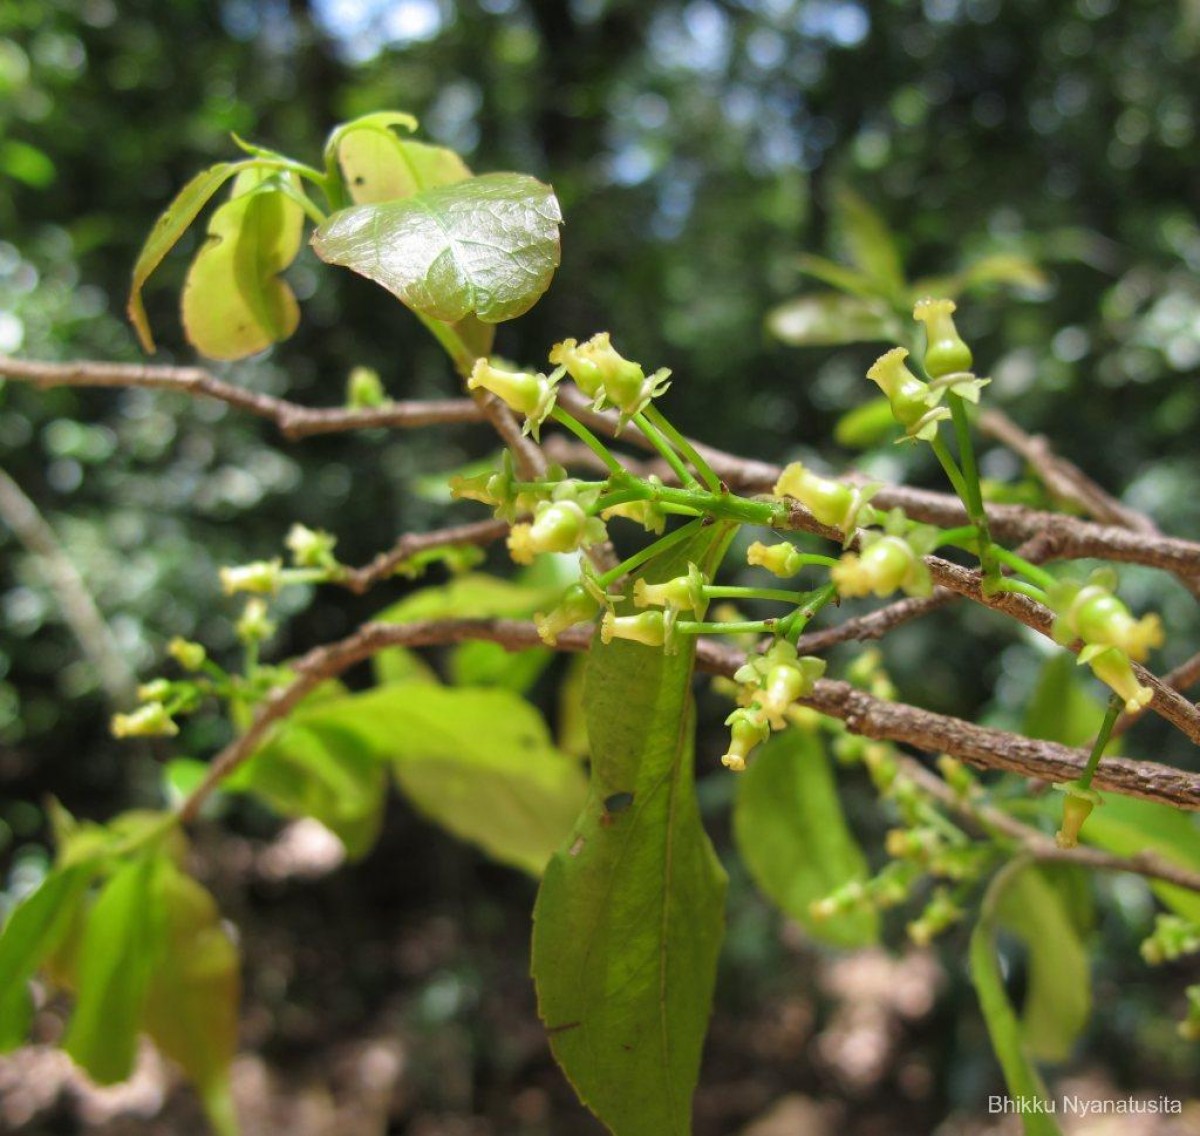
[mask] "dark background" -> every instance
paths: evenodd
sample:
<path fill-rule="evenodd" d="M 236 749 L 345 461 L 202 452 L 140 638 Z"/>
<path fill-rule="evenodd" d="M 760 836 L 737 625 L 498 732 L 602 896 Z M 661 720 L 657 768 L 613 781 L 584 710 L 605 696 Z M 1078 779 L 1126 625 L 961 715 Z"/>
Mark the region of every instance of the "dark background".
<path fill-rule="evenodd" d="M 807 287 L 795 264 L 800 251 L 840 254 L 829 208 L 835 186 L 850 185 L 889 221 L 911 277 L 950 271 L 983 252 L 1017 252 L 1041 263 L 1050 285 L 1034 293 L 995 288 L 962 304 L 961 319 L 993 402 L 1175 535 L 1197 538 L 1200 321 L 1196 73 L 1200 23 L 1194 3 L 1017 0 L 679 2 L 152 2 L 8 0 L 0 9 L 0 349 L 38 359 L 141 358 L 121 315 L 130 266 L 153 219 L 193 171 L 233 154 L 230 131 L 314 163 L 333 123 L 382 107 L 415 112 L 431 139 L 458 149 L 476 171 L 518 169 L 553 181 L 566 217 L 562 266 L 546 299 L 497 338 L 502 354 L 537 365 L 553 341 L 609 328 L 625 354 L 676 373 L 664 410 L 689 433 L 750 456 L 864 467 L 890 479 L 937 485 L 936 471 L 917 447 L 853 454 L 831 442 L 833 423 L 872 392 L 862 376 L 878 348 L 799 349 L 772 342 L 763 325 L 769 309 Z M 209 868 L 248 945 L 247 1041 L 284 1102 L 316 1085 L 350 1094 L 366 1038 L 402 1039 L 406 1072 L 390 1110 L 394 1132 L 591 1132 L 551 1065 L 533 1018 L 524 960 L 531 886 L 428 827 L 396 801 L 381 848 L 363 864 L 314 881 L 265 882 L 252 866 L 274 823 L 259 815 L 233 817 L 234 835 L 212 843 Z M 146 392 L 37 391 L 0 387 L 0 463 L 49 520 L 94 594 L 132 671 L 150 677 L 174 634 L 230 652 L 236 607 L 218 595 L 216 566 L 276 554 L 292 519 L 337 532 L 341 557 L 353 564 L 448 513 L 419 492 L 418 479 L 489 452 L 483 428 L 281 442 L 269 426 L 224 408 Z M 785 1094 L 832 1103 L 826 1119 L 856 1132 L 925 1131 L 976 1111 L 997 1080 L 962 966 L 963 939 L 946 941 L 946 966 L 912 988 L 941 991 L 926 1013 L 876 1012 L 880 1067 L 856 1082 L 836 1045 L 855 999 L 837 992 L 837 963 L 781 927 L 733 862 L 730 932 L 700 1107 L 705 1132 L 734 1132 Z M 119 746 L 105 736 L 110 707 L 34 563 L 0 524 L 0 845 L 13 887 L 40 862 L 47 791 L 89 817 L 155 801 L 164 748 Z M 238 382 L 319 406 L 339 403 L 352 365 L 375 366 L 393 397 L 449 396 L 456 381 L 432 339 L 382 291 L 305 255 L 289 275 L 304 308 L 300 332 L 266 357 L 220 370 Z M 1171 1032 L 1178 982 L 1152 986 L 1135 953 L 1152 911 L 1144 887 L 1103 881 L 1098 1011 L 1076 1074 L 1128 1091 L 1181 1091 L 1198 1064 Z M 1001 621 L 957 611 L 896 636 L 889 659 L 906 700 L 1016 726 L 1046 651 Z M 404 591 L 400 582 L 365 599 L 285 594 L 278 657 L 341 634 Z M 1179 662 L 1197 632 L 1194 600 L 1160 574 L 1127 571 L 1122 590 L 1134 607 L 1160 610 L 1171 638 L 1157 669 Z M 163 361 L 190 361 L 175 308 L 186 257 L 175 255 L 147 294 Z M 1194 752 L 1149 722 L 1132 735 L 1129 751 L 1195 765 Z M 711 776 L 700 785 L 714 835 L 726 846 L 728 788 Z M 225 738 L 222 722 L 201 717 L 182 739 L 186 752 L 205 757 Z M 984 452 L 985 473 L 1019 483 L 1021 463 L 999 450 Z M 852 781 L 849 808 L 876 832 L 869 797 Z M 717 733 L 700 746 L 702 774 L 714 770 Z M 904 986 L 875 958 L 882 990 Z"/>

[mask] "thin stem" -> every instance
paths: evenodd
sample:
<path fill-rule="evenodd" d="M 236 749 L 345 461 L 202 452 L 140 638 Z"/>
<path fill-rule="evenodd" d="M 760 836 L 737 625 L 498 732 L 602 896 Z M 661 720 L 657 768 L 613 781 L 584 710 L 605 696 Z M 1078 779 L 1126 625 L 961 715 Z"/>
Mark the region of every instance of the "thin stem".
<path fill-rule="evenodd" d="M 679 451 L 695 469 L 706 486 L 713 491 L 719 491 L 721 484 L 720 479 L 707 462 L 688 439 L 676 428 L 656 406 L 649 404 L 644 412 L 645 417 L 651 421 L 666 435 Z"/>
<path fill-rule="evenodd" d="M 938 459 L 959 498 L 968 509 L 967 502 L 967 491 L 963 476 L 957 464 L 939 435 L 935 435 L 930 444 L 935 455 Z"/>
<path fill-rule="evenodd" d="M 1087 764 L 1076 783 L 1080 789 L 1089 789 L 1104 750 L 1110 739 L 1114 726 L 1124 707 L 1124 703 L 1121 697 L 1115 694 L 1110 697 L 1107 709 L 1091 751 Z"/>
<path fill-rule="evenodd" d="M 780 621 L 780 633 L 794 645 L 809 622 L 822 608 L 837 598 L 838 594 L 836 584 L 830 582 L 813 592 L 805 604 Z"/>
<path fill-rule="evenodd" d="M 939 536 L 939 545 L 934 547 L 949 546 L 959 547 L 974 552 L 978 547 L 978 531 L 973 524 L 942 530 Z"/>
<path fill-rule="evenodd" d="M 461 377 L 468 378 L 478 356 L 469 348 L 452 326 L 444 322 L 416 312 L 418 317 L 422 323 L 438 341 L 455 366 Z"/>
<path fill-rule="evenodd" d="M 1026 596 L 1042 604 L 1046 603 L 1047 597 L 1045 592 L 1035 585 L 1011 578 L 1005 577 L 994 582 L 985 594 L 994 594 L 998 592 L 1015 593 Z"/>
<path fill-rule="evenodd" d="M 753 621 L 679 621 L 675 623 L 674 630 L 680 633 L 697 635 L 710 634 L 761 633 L 774 631 L 779 621 L 775 619 Z"/>
<path fill-rule="evenodd" d="M 597 582 L 604 588 L 645 563 L 654 557 L 695 534 L 700 527 L 700 521 L 692 521 L 640 550 L 610 570 L 597 577 Z"/>
<path fill-rule="evenodd" d="M 1053 588 L 1057 582 L 1056 578 L 1049 572 L 1031 563 L 1017 554 L 999 545 L 992 545 L 992 552 L 998 561 L 1016 570 L 1043 589 Z"/>
<path fill-rule="evenodd" d="M 633 420 L 660 455 L 667 463 L 679 479 L 683 487 L 696 488 L 700 484 L 686 467 L 667 438 L 659 431 L 643 411 L 635 415 Z"/>
<path fill-rule="evenodd" d="M 649 497 L 662 502 L 694 508 L 717 517 L 751 523 L 770 527 L 779 520 L 782 512 L 786 513 L 786 507 L 779 504 L 755 501 L 722 492 L 714 493 L 701 490 L 679 489 L 665 486 L 652 488 Z"/>
<path fill-rule="evenodd" d="M 551 411 L 550 417 L 576 435 L 604 464 L 612 473 L 619 474 L 626 473 L 620 463 L 594 433 L 562 408 L 555 406 Z"/>
<path fill-rule="evenodd" d="M 728 598 L 733 599 L 755 599 L 796 604 L 803 604 L 809 598 L 810 592 L 726 585 L 706 585 L 703 590 L 706 597 L 710 599 Z"/>
<path fill-rule="evenodd" d="M 998 566 L 992 554 L 991 539 L 986 512 L 984 508 L 969 419 L 963 399 L 955 393 L 950 393 L 949 398 L 953 426 L 957 442 L 966 495 L 962 498 L 968 514 L 978 531 L 979 555 L 985 578 L 994 579 L 999 575 Z"/>

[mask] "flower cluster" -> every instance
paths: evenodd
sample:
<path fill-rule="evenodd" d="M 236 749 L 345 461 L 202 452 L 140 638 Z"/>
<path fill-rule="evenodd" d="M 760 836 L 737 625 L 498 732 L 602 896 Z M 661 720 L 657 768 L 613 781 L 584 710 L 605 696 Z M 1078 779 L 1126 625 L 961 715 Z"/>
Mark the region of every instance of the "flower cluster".
<path fill-rule="evenodd" d="M 609 332 L 600 332 L 581 345 L 574 339 L 567 339 L 555 345 L 548 360 L 559 369 L 550 376 L 552 381 L 566 372 L 592 401 L 596 410 L 612 407 L 619 411 L 621 427 L 669 387 L 670 370 L 661 369 L 648 376 L 641 365 L 626 359 L 612 347 Z"/>
<path fill-rule="evenodd" d="M 729 750 L 722 757 L 722 763 L 734 772 L 744 771 L 746 758 L 754 747 L 767 739 L 772 729 L 779 730 L 787 726 L 787 713 L 795 701 L 808 695 L 827 667 L 824 660 L 810 656 L 798 657 L 796 647 L 784 640 L 777 640 L 767 652 L 750 660 L 735 672 L 734 679 L 742 688 L 738 700 L 744 703 L 725 720 L 732 729 Z"/>
<path fill-rule="evenodd" d="M 831 570 L 831 577 L 841 595 L 848 598 L 873 595 L 883 598 L 899 589 L 909 596 L 928 596 L 932 589 L 932 582 L 924 558 L 936 545 L 939 533 L 934 527 L 910 523 L 898 509 L 888 516 L 884 531 L 874 530 L 862 533 L 859 553 L 847 552 Z"/>
<path fill-rule="evenodd" d="M 513 560 L 519 564 L 531 564 L 536 555 L 547 552 L 562 553 L 584 550 L 606 539 L 605 523 L 593 514 L 598 491 L 568 479 L 554 488 L 549 499 L 539 501 L 533 508 L 533 522 L 513 524 L 506 542 Z"/>
<path fill-rule="evenodd" d="M 478 358 L 467 383 L 469 389 L 486 389 L 498 397 L 511 409 L 525 418 L 523 432 L 532 434 L 536 441 L 539 437 L 540 426 L 553 410 L 556 399 L 555 386 L 562 373 L 554 377 L 538 373 L 509 371 L 492 365 L 486 358 Z"/>
<path fill-rule="evenodd" d="M 1155 613 L 1135 619 L 1124 603 L 1111 593 L 1115 582 L 1111 573 L 1102 571 L 1095 574 L 1086 585 L 1076 581 L 1060 581 L 1050 594 L 1049 603 L 1056 616 L 1052 631 L 1055 640 L 1065 646 L 1082 639 L 1084 646 L 1079 655 L 1079 664 L 1089 664 L 1095 675 L 1125 701 L 1127 710 L 1132 713 L 1142 710 L 1151 700 L 1154 691 L 1139 682 L 1132 666 L 1133 661 L 1144 662 L 1150 650 L 1161 645 L 1164 639 L 1161 621 Z"/>

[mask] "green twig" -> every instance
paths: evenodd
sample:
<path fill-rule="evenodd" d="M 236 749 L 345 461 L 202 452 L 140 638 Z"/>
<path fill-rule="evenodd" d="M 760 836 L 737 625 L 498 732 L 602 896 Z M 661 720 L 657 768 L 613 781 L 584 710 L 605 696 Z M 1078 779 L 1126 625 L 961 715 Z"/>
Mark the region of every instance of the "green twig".
<path fill-rule="evenodd" d="M 660 429 L 698 473 L 701 479 L 710 490 L 719 491 L 721 484 L 720 479 L 707 462 L 691 443 L 662 413 L 655 405 L 649 404 L 643 414 Z"/>
<path fill-rule="evenodd" d="M 644 411 L 635 415 L 633 419 L 648 440 L 673 471 L 684 487 L 696 488 L 699 484 L 678 455 L 671 443 L 653 423 Z"/>

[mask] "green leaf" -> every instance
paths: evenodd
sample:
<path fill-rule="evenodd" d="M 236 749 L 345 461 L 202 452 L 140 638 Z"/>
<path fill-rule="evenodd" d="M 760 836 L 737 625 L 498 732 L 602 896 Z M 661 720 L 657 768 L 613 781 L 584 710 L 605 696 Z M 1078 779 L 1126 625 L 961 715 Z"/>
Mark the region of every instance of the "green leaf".
<path fill-rule="evenodd" d="M 381 685 L 397 685 L 410 682 L 438 684 L 440 680 L 432 667 L 416 652 L 403 647 L 392 647 L 379 652 L 372 657 L 372 663 L 376 684 Z"/>
<path fill-rule="evenodd" d="M 356 206 L 333 214 L 314 234 L 312 244 L 322 260 L 347 267 L 378 283 L 419 314 L 452 324 L 471 314 L 492 325 L 527 312 L 547 288 L 559 262 L 560 206 L 550 187 L 526 175 L 499 173 L 426 190 L 404 200 Z"/>
<path fill-rule="evenodd" d="M 6 1052 L 23 1043 L 31 1011 L 26 984 L 41 964 L 59 945 L 83 896 L 93 872 L 90 866 L 79 865 L 51 871 L 37 888 L 16 907 L 6 922 L 0 938 L 0 1012 L 0 1052 Z"/>
<path fill-rule="evenodd" d="M 150 976 L 158 960 L 160 930 L 153 901 L 156 877 L 164 861 L 160 855 L 148 854 L 122 865 L 105 885 L 88 915 L 79 958 L 76 1005 L 62 1047 L 99 1084 L 111 1084 L 125 1079 L 132 1073 L 138 1030 Z"/>
<path fill-rule="evenodd" d="M 252 792 L 284 816 L 315 818 L 339 837 L 351 859 L 365 855 L 375 843 L 381 826 L 386 792 L 386 773 L 357 730 L 330 717 L 320 717 L 321 709 L 344 705 L 346 698 L 321 699 L 311 710 L 298 710 L 266 744 L 223 785 L 228 791 Z"/>
<path fill-rule="evenodd" d="M 896 433 L 897 424 L 887 397 L 878 397 L 860 405 L 839 418 L 834 427 L 834 437 L 839 444 L 851 448 L 865 449 L 874 446 Z"/>
<path fill-rule="evenodd" d="M 1045 274 L 1030 258 L 1018 254 L 1006 253 L 998 253 L 984 256 L 970 263 L 958 274 L 963 291 L 977 290 L 993 285 L 1004 285 L 1039 292 L 1045 291 L 1050 285 Z"/>
<path fill-rule="evenodd" d="M 182 315 L 188 341 L 201 353 L 214 359 L 238 359 L 258 352 L 292 335 L 299 323 L 299 309 L 293 292 L 278 276 L 299 252 L 305 215 L 301 205 L 270 185 L 284 179 L 299 191 L 296 175 L 249 169 L 238 175 L 230 199 L 215 212 L 208 225 L 208 237 L 193 261 L 186 278 L 182 298 Z"/>
<path fill-rule="evenodd" d="M 1066 1061 L 1091 1012 L 1090 958 L 1076 925 L 1069 913 L 1062 893 L 1054 884 L 1055 873 L 1032 867 L 1017 875 L 1001 896 L 996 909 L 998 925 L 1018 936 L 1028 950 L 1028 982 L 1021 1020 L 1022 1033 L 1029 1052 L 1037 1060 L 1053 1062 Z"/>
<path fill-rule="evenodd" d="M 1082 840 L 1123 856 L 1132 856 L 1144 851 L 1150 851 L 1179 866 L 1200 872 L 1200 818 L 1196 814 L 1166 805 L 1113 794 L 1106 794 L 1101 807 L 1093 811 L 1082 831 Z M 1149 881 L 1152 889 L 1161 901 L 1181 916 L 1200 923 L 1200 895 L 1191 890 L 1167 883 Z"/>
<path fill-rule="evenodd" d="M 192 178 L 180 191 L 156 222 L 140 252 L 133 270 L 127 313 L 146 353 L 154 352 L 155 346 L 142 298 L 142 290 L 146 282 L 216 192 L 226 181 L 252 164 L 244 161 L 235 163 L 224 162 L 213 166 Z"/>
<path fill-rule="evenodd" d="M 327 167 L 331 168 L 336 161 L 341 143 L 348 134 L 365 129 L 374 130 L 385 134 L 398 127 L 409 133 L 415 131 L 419 124 L 414 116 L 405 112 L 393 111 L 377 111 L 341 124 L 334 129 L 327 140 L 324 152 L 324 159 Z"/>
<path fill-rule="evenodd" d="M 163 1053 L 178 1063 L 197 1087 L 210 1113 L 220 1117 L 227 1107 L 229 1071 L 237 1047 L 240 986 L 238 951 L 222 926 L 216 904 L 207 890 L 164 858 L 155 874 L 153 902 L 162 921 L 163 949 L 147 986 L 143 1026 Z"/>
<path fill-rule="evenodd" d="M 356 204 L 370 204 L 407 198 L 423 190 L 437 186 L 454 184 L 471 178 L 471 171 L 453 150 L 418 142 L 400 139 L 390 131 L 376 127 L 361 127 L 345 131 L 337 145 L 337 157 L 349 195 Z"/>
<path fill-rule="evenodd" d="M 843 187 L 834 194 L 833 221 L 837 239 L 844 247 L 849 260 L 866 276 L 875 283 L 880 293 L 891 298 L 900 298 L 905 292 L 905 275 L 902 261 L 893 236 L 882 216 L 860 196 L 849 188 Z"/>
<path fill-rule="evenodd" d="M 985 897 L 980 918 L 971 936 L 969 954 L 972 979 L 976 988 L 993 1048 L 1000 1062 L 1010 1095 L 1031 1105 L 1034 1101 L 1047 1099 L 1046 1087 L 1031 1060 L 1015 1013 L 1006 993 L 995 946 L 995 910 L 1009 885 L 1027 867 L 1022 861 L 1013 861 L 994 878 Z M 1024 1136 L 1062 1136 L 1053 1115 L 1035 1110 L 1021 1115 Z"/>
<path fill-rule="evenodd" d="M 801 924 L 813 937 L 841 946 L 861 946 L 878 941 L 878 919 L 874 912 L 853 913 L 826 920 L 814 920 L 809 911 L 810 904 L 848 883 L 869 877 L 866 859 L 845 822 L 830 762 L 818 734 L 793 728 L 775 736 L 758 751 L 744 774 L 738 777 L 738 790 L 733 815 L 734 835 L 738 850 L 758 887 L 788 916 Z"/>
<path fill-rule="evenodd" d="M 1046 659 L 1026 710 L 1022 730 L 1027 736 L 1075 747 L 1088 745 L 1095 737 L 1105 714 L 1105 702 L 1097 699 L 1072 655 L 1064 652 L 1056 652 Z"/>
<path fill-rule="evenodd" d="M 423 588 L 377 613 L 373 618 L 377 622 L 400 623 L 451 617 L 462 618 L 519 617 L 527 616 L 540 606 L 556 602 L 562 590 L 559 583 L 532 585 L 482 573 L 468 573 L 453 579 L 443 585 Z"/>
<path fill-rule="evenodd" d="M 767 324 L 769 332 L 781 341 L 794 346 L 834 346 L 857 343 L 878 342 L 893 342 L 903 334 L 898 322 L 886 304 L 881 301 L 836 294 L 800 295 L 768 313 Z"/>
<path fill-rule="evenodd" d="M 44 189 L 53 183 L 57 175 L 57 170 L 53 160 L 42 150 L 19 139 L 7 138 L 0 141 L 0 173 L 21 182 L 34 189 Z"/>
<path fill-rule="evenodd" d="M 297 724 L 303 729 L 352 733 L 375 762 L 390 762 L 400 787 L 421 811 L 460 838 L 476 844 L 495 859 L 538 876 L 553 851 L 561 845 L 583 805 L 587 786 L 578 764 L 553 748 L 543 718 L 527 703 L 507 690 L 448 688 L 409 684 L 398 687 L 383 687 L 327 703 L 297 716 Z"/>
<path fill-rule="evenodd" d="M 694 787 L 694 707 L 690 691 L 695 649 L 689 642 L 675 655 L 620 640 L 608 645 L 595 641 L 587 662 L 585 702 L 592 761 L 589 800 L 567 844 L 547 866 L 535 909 L 533 971 L 541 1015 L 555 1055 L 583 1101 L 618 1136 L 677 1136 L 691 1132 L 691 1106 L 710 1009 L 724 920 L 725 874 L 701 825 Z M 645 567 L 644 578 L 659 582 L 684 572 L 690 559 L 711 575 L 729 543 L 729 525 L 708 528 Z"/>
<path fill-rule="evenodd" d="M 494 686 L 503 687 L 519 694 L 527 693 L 553 660 L 554 652 L 547 648 L 535 648 L 519 651 L 510 651 L 500 644 L 481 641 L 463 643 L 452 653 L 450 671 L 453 683 L 460 686 Z"/>
<path fill-rule="evenodd" d="M 880 291 L 877 285 L 869 276 L 824 257 L 813 254 L 801 254 L 797 259 L 797 267 L 803 273 L 821 281 L 842 292 L 864 298 L 879 298 Z"/>

